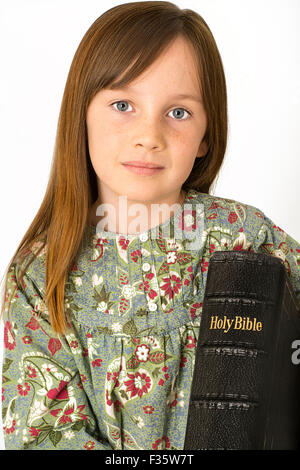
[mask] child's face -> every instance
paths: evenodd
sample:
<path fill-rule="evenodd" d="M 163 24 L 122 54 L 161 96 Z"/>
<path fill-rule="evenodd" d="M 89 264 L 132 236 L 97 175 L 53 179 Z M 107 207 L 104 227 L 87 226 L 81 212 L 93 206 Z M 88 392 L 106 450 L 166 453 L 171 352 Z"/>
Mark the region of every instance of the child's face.
<path fill-rule="evenodd" d="M 115 90 L 103 89 L 96 94 L 88 107 L 87 116 L 88 144 L 92 164 L 98 179 L 98 190 L 102 202 L 112 202 L 121 195 L 126 195 L 129 201 L 147 203 L 165 201 L 179 194 L 183 183 L 188 178 L 197 155 L 202 156 L 207 152 L 206 143 L 202 141 L 207 125 L 206 114 L 201 99 L 201 92 L 199 88 L 195 61 L 191 46 L 181 36 L 141 75 L 129 84 L 128 88 Z M 127 161 L 140 161 L 153 163 L 164 167 L 151 175 L 136 174 L 122 164 Z M 179 94 L 190 94 L 195 96 L 197 100 L 175 97 Z"/>

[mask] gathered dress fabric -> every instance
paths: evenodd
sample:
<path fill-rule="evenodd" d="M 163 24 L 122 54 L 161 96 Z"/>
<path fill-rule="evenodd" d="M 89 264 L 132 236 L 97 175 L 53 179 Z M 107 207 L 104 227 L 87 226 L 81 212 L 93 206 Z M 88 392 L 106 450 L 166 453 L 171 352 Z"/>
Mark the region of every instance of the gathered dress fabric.
<path fill-rule="evenodd" d="M 51 450 L 176 450 L 184 448 L 190 394 L 195 362 L 195 353 L 201 320 L 203 302 L 210 256 L 216 251 L 237 250 L 266 253 L 282 259 L 297 297 L 300 302 L 300 244 L 272 221 L 258 208 L 236 201 L 206 194 L 190 189 L 186 194 L 185 201 L 175 215 L 156 227 L 155 237 L 152 229 L 136 235 L 113 234 L 87 224 L 77 256 L 68 274 L 65 286 L 65 308 L 69 329 L 65 335 L 54 334 L 43 299 L 45 292 L 45 268 L 46 246 L 28 267 L 24 275 L 19 275 L 27 257 L 11 265 L 8 275 L 8 292 L 6 301 L 12 296 L 9 310 L 5 309 L 4 326 L 4 349 L 2 379 L 2 400 L 3 432 L 6 449 Z M 40 245 L 37 241 L 30 252 L 34 255 Z M 17 289 L 12 297 L 14 285 Z"/>

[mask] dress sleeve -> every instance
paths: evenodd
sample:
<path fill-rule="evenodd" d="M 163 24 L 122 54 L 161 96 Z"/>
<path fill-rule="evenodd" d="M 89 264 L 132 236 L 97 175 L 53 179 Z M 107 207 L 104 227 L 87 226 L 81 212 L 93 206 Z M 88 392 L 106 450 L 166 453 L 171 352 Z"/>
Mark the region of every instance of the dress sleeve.
<path fill-rule="evenodd" d="M 264 214 L 262 213 L 262 222 L 255 239 L 255 249 L 259 252 L 263 252 L 280 258 L 283 260 L 293 288 L 297 298 L 300 304 L 300 243 L 293 238 L 278 226 L 269 218 Z"/>
<path fill-rule="evenodd" d="M 96 417 L 90 406 L 88 398 L 83 389 L 81 378 L 68 343 L 64 336 L 54 334 L 47 313 L 44 309 L 41 294 L 35 282 L 25 275 L 18 280 L 18 271 L 13 263 L 8 272 L 4 319 L 4 346 L 2 376 L 2 410 L 3 432 L 6 449 L 51 450 L 112 450 L 109 442 L 101 438 Z M 9 308 L 7 302 L 10 297 L 11 302 Z"/>

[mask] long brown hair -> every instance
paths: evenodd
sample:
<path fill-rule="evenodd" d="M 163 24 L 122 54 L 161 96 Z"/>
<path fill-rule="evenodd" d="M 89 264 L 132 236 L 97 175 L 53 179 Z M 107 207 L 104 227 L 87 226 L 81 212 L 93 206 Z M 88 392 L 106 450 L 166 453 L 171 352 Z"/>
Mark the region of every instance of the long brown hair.
<path fill-rule="evenodd" d="M 225 153 L 227 141 L 227 98 L 225 77 L 221 58 L 214 38 L 207 24 L 199 14 L 189 9 L 181 9 L 172 3 L 163 1 L 141 1 L 122 4 L 111 8 L 94 21 L 83 37 L 74 56 L 67 79 L 61 104 L 52 164 L 49 179 L 44 198 L 36 215 L 11 260 L 8 269 L 18 259 L 31 252 L 31 246 L 39 240 L 43 242 L 40 248 L 46 247 L 45 273 L 46 277 L 44 301 L 48 310 L 53 332 L 65 334 L 67 326 L 64 301 L 64 291 L 67 274 L 78 252 L 88 218 L 89 208 L 98 199 L 97 177 L 91 164 L 87 140 L 86 114 L 89 103 L 97 92 L 105 87 L 109 88 L 120 87 L 132 81 L 151 65 L 169 43 L 179 35 L 187 39 L 194 47 L 204 105 L 207 116 L 207 128 L 204 136 L 208 149 L 204 157 L 195 159 L 195 164 L 188 178 L 183 185 L 183 189 L 193 188 L 203 193 L 208 193 L 221 167 Z M 37 254 L 36 251 L 23 269 L 21 276 Z M 6 294 L 6 289 L 2 299 L 1 317 L 3 314 Z"/>

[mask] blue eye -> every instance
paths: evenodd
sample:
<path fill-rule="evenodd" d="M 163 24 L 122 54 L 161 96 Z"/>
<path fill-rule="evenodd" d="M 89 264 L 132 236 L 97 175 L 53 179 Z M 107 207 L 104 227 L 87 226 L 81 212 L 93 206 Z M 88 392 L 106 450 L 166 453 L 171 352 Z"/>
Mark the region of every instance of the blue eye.
<path fill-rule="evenodd" d="M 117 105 L 117 109 L 115 108 L 113 108 L 117 111 L 123 112 L 127 111 L 128 107 L 128 105 L 131 106 L 127 101 L 123 100 L 119 100 L 111 104 L 111 106 Z M 183 108 L 175 108 L 169 112 L 174 112 L 175 110 L 179 110 L 184 113 L 184 112 L 188 114 L 189 115 L 191 115 L 191 112 Z M 178 120 L 185 120 L 186 118 L 184 119 L 175 119 Z M 122 107 L 119 106 L 119 104 L 122 104 Z M 179 117 L 181 116 L 182 118 L 182 113 Z M 178 113 L 177 112 L 177 116 L 178 118 Z M 127 107 L 126 109 L 126 105 L 127 103 Z M 125 103 L 125 107 L 124 105 Z"/>
<path fill-rule="evenodd" d="M 170 112 L 174 112 L 176 110 L 180 110 L 187 113 L 189 115 L 191 115 L 191 113 L 185 109 L 183 108 L 175 108 Z M 178 119 L 181 120 L 186 120 L 184 119 Z M 178 120 L 177 118 L 176 120 Z M 177 115 L 178 117 L 178 114 Z"/>
<path fill-rule="evenodd" d="M 116 103 L 118 106 L 119 103 L 123 103 L 121 104 L 125 103 L 130 104 L 126 101 L 118 101 L 114 103 L 112 103 L 112 105 L 113 107 Z M 122 109 L 117 108 L 119 109 L 116 110 L 120 111 L 124 111 L 124 105 Z"/>

